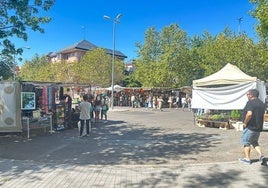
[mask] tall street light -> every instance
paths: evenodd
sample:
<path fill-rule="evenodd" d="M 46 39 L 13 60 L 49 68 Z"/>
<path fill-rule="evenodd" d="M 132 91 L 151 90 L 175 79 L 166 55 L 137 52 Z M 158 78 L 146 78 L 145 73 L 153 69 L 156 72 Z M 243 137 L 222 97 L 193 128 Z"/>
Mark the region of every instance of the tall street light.
<path fill-rule="evenodd" d="M 112 18 L 106 15 L 103 16 L 103 18 L 107 20 L 111 20 L 113 23 L 113 45 L 112 62 L 112 81 L 111 85 L 112 89 L 111 94 L 111 109 L 115 108 L 114 107 L 114 71 L 115 55 L 115 37 L 116 23 L 117 25 L 120 21 L 121 16 L 122 18 L 122 14 L 119 13 L 115 18 Z"/>

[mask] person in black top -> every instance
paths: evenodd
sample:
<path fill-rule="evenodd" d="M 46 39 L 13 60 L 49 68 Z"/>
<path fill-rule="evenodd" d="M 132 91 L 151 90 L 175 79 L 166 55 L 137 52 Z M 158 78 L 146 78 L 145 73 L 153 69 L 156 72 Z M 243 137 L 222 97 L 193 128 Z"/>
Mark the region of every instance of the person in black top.
<path fill-rule="evenodd" d="M 97 95 L 94 102 L 94 109 L 95 115 L 94 113 L 95 117 L 95 123 L 98 123 L 100 118 L 99 115 L 100 117 L 101 107 L 101 96 L 99 95 Z"/>
<path fill-rule="evenodd" d="M 251 164 L 250 154 L 251 150 L 251 144 L 259 154 L 259 159 L 263 164 L 265 159 L 262 152 L 261 147 L 260 147 L 258 142 L 260 134 L 263 128 L 264 117 L 265 107 L 264 103 L 258 98 L 259 94 L 258 90 L 254 89 L 252 89 L 247 92 L 248 101 L 245 106 L 243 110 L 243 118 L 244 128 L 243 133 L 241 137 L 241 142 L 244 146 L 244 151 L 245 157 L 244 159 L 240 159 L 240 161 L 245 163 L 247 164 Z"/>
<path fill-rule="evenodd" d="M 65 123 L 68 129 L 69 128 L 73 128 L 71 123 L 72 115 L 72 97 L 70 95 L 66 94 L 64 96 L 65 108 L 66 112 L 65 119 L 66 122 Z"/>

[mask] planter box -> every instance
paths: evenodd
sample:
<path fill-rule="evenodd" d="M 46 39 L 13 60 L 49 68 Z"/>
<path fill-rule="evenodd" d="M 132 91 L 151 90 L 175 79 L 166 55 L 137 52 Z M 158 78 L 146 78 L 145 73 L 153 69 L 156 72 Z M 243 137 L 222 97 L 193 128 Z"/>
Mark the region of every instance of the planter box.
<path fill-rule="evenodd" d="M 197 119 L 197 125 L 203 127 L 211 127 L 225 129 L 229 129 L 232 127 L 230 126 L 228 121 L 215 121 L 209 120 Z"/>

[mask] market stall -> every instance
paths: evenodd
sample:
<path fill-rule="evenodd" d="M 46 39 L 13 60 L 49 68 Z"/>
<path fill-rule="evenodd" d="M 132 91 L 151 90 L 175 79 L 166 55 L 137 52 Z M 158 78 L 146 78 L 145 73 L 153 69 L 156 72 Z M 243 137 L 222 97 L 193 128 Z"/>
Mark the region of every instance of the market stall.
<path fill-rule="evenodd" d="M 91 92 L 88 85 L 69 84 L 50 82 L 13 81 L 0 81 L 0 132 L 27 132 L 39 129 L 45 132 L 55 130 L 63 129 L 72 127 L 78 119 L 72 117 L 77 113 L 72 113 L 69 117 L 68 115 L 72 110 L 72 106 L 76 105 L 78 104 L 71 101 L 69 106 L 64 97 L 70 89 L 69 93 L 73 99 L 75 95 L 79 95 L 80 93 L 74 89 L 78 87 L 80 92 L 87 93 Z"/>
<path fill-rule="evenodd" d="M 243 72 L 237 67 L 229 63 L 216 73 L 215 73 L 204 78 L 193 81 L 192 100 L 192 108 L 198 111 L 213 111 L 217 110 L 230 111 L 227 113 L 230 117 L 231 110 L 242 110 L 248 100 L 246 94 L 248 90 L 253 89 L 258 89 L 260 93 L 259 97 L 264 103 L 266 95 L 265 86 L 264 81 L 261 81 L 255 77 L 251 77 Z M 228 122 L 228 118 L 224 121 Z"/>
<path fill-rule="evenodd" d="M 221 110 L 243 109 L 247 101 L 246 92 L 250 89 L 258 89 L 260 93 L 259 97 L 264 103 L 265 101 L 266 93 L 265 88 L 265 84 L 261 81 L 255 77 L 251 77 L 243 72 L 237 67 L 229 63 L 227 65 L 217 72 L 211 75 L 201 79 L 193 81 L 192 100 L 192 108 L 214 109 Z"/>

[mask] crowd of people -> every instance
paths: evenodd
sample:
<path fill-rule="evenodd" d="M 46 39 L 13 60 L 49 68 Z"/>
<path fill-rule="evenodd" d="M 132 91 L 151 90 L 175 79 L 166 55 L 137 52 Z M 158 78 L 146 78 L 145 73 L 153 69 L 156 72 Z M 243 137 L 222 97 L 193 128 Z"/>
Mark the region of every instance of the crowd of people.
<path fill-rule="evenodd" d="M 265 106 L 263 102 L 259 98 L 258 100 L 259 93 L 257 90 L 253 89 L 248 91 L 247 95 L 249 99 L 243 111 L 243 118 L 244 128 L 243 133 L 241 137 L 241 142 L 244 147 L 245 158 L 239 160 L 247 164 L 253 163 L 250 157 L 251 147 L 255 148 L 259 155 L 259 161 L 266 165 L 266 161 L 258 142 L 260 134 L 262 130 L 263 124 L 263 117 Z M 84 129 L 86 129 L 86 133 L 85 136 L 88 136 L 91 130 L 91 124 L 94 123 L 98 124 L 101 119 L 107 121 L 107 112 L 109 108 L 110 98 L 106 95 L 96 95 L 96 96 L 85 94 L 83 97 L 83 101 L 79 103 L 78 107 L 79 113 L 79 122 L 80 126 L 79 133 L 79 137 L 83 136 Z M 190 95 L 176 96 L 170 95 L 164 99 L 163 95 L 155 96 L 151 94 L 145 95 L 145 97 L 139 94 L 132 93 L 130 97 L 130 106 L 133 108 L 143 107 L 162 110 L 164 102 L 168 104 L 168 108 L 177 108 L 181 107 L 183 112 L 187 106 L 187 111 L 192 111 L 191 106 L 191 100 L 192 100 Z M 69 95 L 65 95 L 64 99 L 66 104 L 66 119 L 69 120 L 71 115 L 72 115 L 71 110 L 72 99 Z M 119 97 L 119 106 L 123 106 L 123 95 Z"/>
<path fill-rule="evenodd" d="M 77 104 L 76 108 L 73 108 L 72 103 L 72 98 L 69 94 L 65 94 L 63 100 L 64 98 L 65 110 L 65 124 L 67 128 L 70 128 L 74 127 L 77 122 L 79 122 L 80 128 L 80 136 L 82 135 L 81 130 L 83 133 L 84 125 L 86 125 L 87 133 L 88 134 L 92 123 L 99 123 L 101 119 L 102 120 L 107 121 L 107 112 L 109 108 L 109 99 L 107 96 L 103 95 L 97 95 L 95 96 L 87 94 L 82 95 L 82 99 L 80 99 L 78 104 Z M 77 115 L 79 116 L 74 116 Z"/>
<path fill-rule="evenodd" d="M 70 128 L 75 127 L 78 122 L 79 130 L 80 130 L 79 135 L 82 136 L 85 128 L 87 136 L 91 130 L 92 123 L 97 124 L 101 121 L 105 123 L 107 120 L 107 112 L 109 109 L 111 103 L 109 95 L 105 93 L 93 95 L 91 94 L 87 94 L 81 95 L 75 107 L 74 108 L 73 100 L 70 93 L 64 94 L 65 112 L 65 123 L 66 127 Z M 160 110 L 161 112 L 165 108 L 179 108 L 181 107 L 184 111 L 186 107 L 191 112 L 191 99 L 190 95 L 181 95 L 161 94 L 157 94 L 147 93 L 149 94 L 134 93 L 134 92 L 127 96 L 124 92 L 119 92 L 121 93 L 116 93 L 116 97 L 114 97 L 114 106 L 128 106 L 134 108 L 141 108 L 141 107 Z"/>
<path fill-rule="evenodd" d="M 97 124 L 101 121 L 99 120 L 103 120 L 107 121 L 107 112 L 109 108 L 108 101 L 109 101 L 107 96 L 103 95 L 97 95 L 95 98 L 94 96 L 85 94 L 84 96 L 83 94 L 83 101 L 78 105 L 78 109 L 80 113 L 79 119 L 80 121 L 80 135 L 78 136 L 82 137 L 83 135 L 84 126 L 84 122 L 86 122 L 86 135 L 89 135 L 89 133 L 91 130 L 91 124 L 93 123 Z"/>
<path fill-rule="evenodd" d="M 191 110 L 191 96 L 189 95 L 178 96 L 174 95 L 168 95 L 170 96 L 162 95 L 154 95 L 150 94 L 145 96 L 144 98 L 140 98 L 140 96 L 138 95 L 132 94 L 131 99 L 131 106 L 134 108 L 143 107 L 162 110 L 162 108 L 178 108 L 182 107 L 183 111 L 187 107 L 190 112 Z"/>
<path fill-rule="evenodd" d="M 187 107 L 187 111 L 191 111 L 191 95 L 181 94 L 183 95 L 179 95 L 159 94 L 160 95 L 150 93 L 148 94 L 132 93 L 131 95 L 127 95 L 123 93 L 117 93 L 116 97 L 114 97 L 114 106 L 128 106 L 134 108 L 140 108 L 142 107 L 162 110 L 164 108 L 182 108 L 184 112 Z M 88 97 L 89 102 L 92 103 L 93 109 L 91 113 L 95 118 L 94 117 L 95 122 L 98 122 L 101 116 L 101 119 L 105 118 L 106 121 L 107 119 L 107 111 L 111 103 L 110 99 L 112 99 L 106 95 L 108 94 L 101 94 L 99 95 L 87 95 Z"/>

